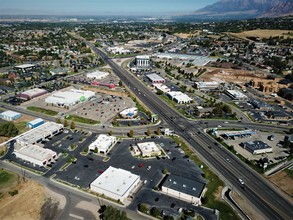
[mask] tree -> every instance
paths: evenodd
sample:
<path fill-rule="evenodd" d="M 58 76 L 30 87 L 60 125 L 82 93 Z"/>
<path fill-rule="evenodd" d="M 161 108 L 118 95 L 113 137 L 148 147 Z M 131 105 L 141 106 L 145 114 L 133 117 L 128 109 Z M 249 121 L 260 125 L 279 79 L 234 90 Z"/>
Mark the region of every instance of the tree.
<path fill-rule="evenodd" d="M 146 135 L 149 136 L 150 136 L 151 132 L 151 130 L 149 128 L 146 132 Z"/>
<path fill-rule="evenodd" d="M 138 209 L 140 212 L 147 213 L 148 209 L 146 205 L 146 204 L 141 203 L 139 204 L 138 205 Z"/>
<path fill-rule="evenodd" d="M 112 136 L 113 132 L 111 129 L 108 134 L 111 136 Z"/>
<path fill-rule="evenodd" d="M 57 124 L 61 124 L 61 119 L 60 118 L 56 118 L 56 120 L 55 120 Z"/>
<path fill-rule="evenodd" d="M 128 136 L 132 138 L 134 135 L 134 131 L 132 130 L 130 130 L 128 134 Z"/>
<path fill-rule="evenodd" d="M 76 126 L 74 121 L 72 121 L 71 124 L 70 128 L 73 129 L 75 129 Z"/>
<path fill-rule="evenodd" d="M 166 168 L 165 167 L 162 171 L 163 174 L 165 174 L 169 173 L 168 169 Z"/>
<path fill-rule="evenodd" d="M 156 133 L 158 135 L 162 134 L 161 133 L 161 129 L 159 128 L 157 128 Z"/>
<path fill-rule="evenodd" d="M 63 123 L 64 127 L 67 127 L 68 125 L 68 121 L 65 119 Z"/>
<path fill-rule="evenodd" d="M 94 153 L 98 153 L 98 148 L 96 147 L 95 146 Z"/>
<path fill-rule="evenodd" d="M 160 215 L 160 210 L 158 208 L 154 207 L 150 210 L 150 214 L 155 217 L 161 216 Z"/>
<path fill-rule="evenodd" d="M 103 220 L 130 220 L 127 216 L 125 211 L 121 211 L 118 209 L 111 206 L 106 206 L 106 208 L 104 208 L 104 210 L 98 212 L 101 213 L 100 218 Z"/>
<path fill-rule="evenodd" d="M 14 136 L 18 135 L 19 131 L 15 124 L 12 122 L 5 122 L 0 124 L 0 136 L 10 137 L 14 137 Z"/>

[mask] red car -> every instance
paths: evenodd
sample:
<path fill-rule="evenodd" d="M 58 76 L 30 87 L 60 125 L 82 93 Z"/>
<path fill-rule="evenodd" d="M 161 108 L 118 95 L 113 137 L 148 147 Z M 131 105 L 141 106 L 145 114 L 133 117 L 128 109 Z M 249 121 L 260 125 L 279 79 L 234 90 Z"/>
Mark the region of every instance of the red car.
<path fill-rule="evenodd" d="M 101 174 L 105 171 L 102 170 L 98 170 L 98 173 Z"/>
<path fill-rule="evenodd" d="M 137 166 L 140 168 L 141 168 L 145 165 L 142 163 L 141 163 Z"/>

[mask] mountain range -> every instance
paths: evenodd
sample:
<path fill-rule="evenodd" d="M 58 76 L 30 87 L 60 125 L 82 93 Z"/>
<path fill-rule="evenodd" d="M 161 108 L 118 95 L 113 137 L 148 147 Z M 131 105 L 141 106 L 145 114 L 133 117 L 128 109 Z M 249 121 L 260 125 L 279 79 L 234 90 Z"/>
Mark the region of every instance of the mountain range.
<path fill-rule="evenodd" d="M 277 17 L 282 16 L 293 15 L 293 0 L 221 0 L 211 5 L 209 5 L 201 9 L 194 12 L 193 15 L 197 15 L 211 17 L 248 17 L 252 18 L 267 17 Z"/>

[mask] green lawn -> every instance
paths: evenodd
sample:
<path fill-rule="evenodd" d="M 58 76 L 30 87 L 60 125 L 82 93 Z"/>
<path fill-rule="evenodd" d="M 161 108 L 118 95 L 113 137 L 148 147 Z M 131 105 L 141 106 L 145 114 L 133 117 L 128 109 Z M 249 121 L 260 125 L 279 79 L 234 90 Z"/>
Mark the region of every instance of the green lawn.
<path fill-rule="evenodd" d="M 4 170 L 0 170 L 0 189 L 3 188 L 10 186 L 16 179 L 16 175 L 12 173 L 8 172 Z"/>
<path fill-rule="evenodd" d="M 42 108 L 33 106 L 29 106 L 28 108 L 27 106 L 27 109 L 33 111 L 41 113 L 52 116 L 55 116 L 59 113 L 55 111 Z"/>
<path fill-rule="evenodd" d="M 73 115 L 67 115 L 66 118 L 67 120 L 71 120 L 77 122 L 86 124 L 90 124 L 95 125 L 93 124 L 98 124 L 101 122 L 92 119 L 84 118 L 79 116 Z"/>
<path fill-rule="evenodd" d="M 26 131 L 27 129 L 26 124 L 28 123 L 26 122 L 18 122 L 20 123 L 15 123 L 16 126 L 19 131 L 19 135 L 20 134 Z"/>

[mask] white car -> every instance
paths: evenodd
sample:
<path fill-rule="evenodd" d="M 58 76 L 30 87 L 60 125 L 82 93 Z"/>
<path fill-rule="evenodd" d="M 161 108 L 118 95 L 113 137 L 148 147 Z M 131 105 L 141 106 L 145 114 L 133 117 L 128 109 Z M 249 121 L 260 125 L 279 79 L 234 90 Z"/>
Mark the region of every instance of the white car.
<path fill-rule="evenodd" d="M 151 168 L 151 166 L 149 166 L 148 165 L 147 170 L 150 170 Z"/>
<path fill-rule="evenodd" d="M 240 178 L 238 179 L 241 184 L 244 185 L 244 181 Z"/>

